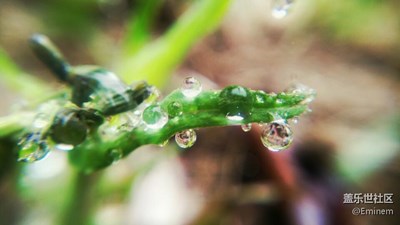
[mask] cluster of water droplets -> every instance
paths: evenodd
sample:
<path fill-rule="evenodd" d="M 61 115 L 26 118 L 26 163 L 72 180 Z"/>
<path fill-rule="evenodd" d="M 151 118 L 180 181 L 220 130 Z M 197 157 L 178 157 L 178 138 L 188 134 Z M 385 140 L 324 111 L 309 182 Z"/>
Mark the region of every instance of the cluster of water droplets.
<path fill-rule="evenodd" d="M 34 162 L 42 159 L 46 157 L 52 148 L 54 148 L 54 144 L 47 135 L 47 131 L 51 125 L 52 121 L 57 110 L 59 109 L 62 102 L 56 100 L 52 100 L 45 103 L 41 104 L 38 108 L 30 126 L 26 128 L 23 136 L 19 140 L 17 145 L 19 150 L 18 155 L 18 161 L 27 162 Z"/>
<path fill-rule="evenodd" d="M 106 140 L 111 140 L 123 133 L 131 131 L 136 128 L 146 126 L 146 124 L 143 119 L 143 115 L 144 111 L 154 103 L 161 99 L 161 93 L 155 86 L 149 87 L 150 93 L 148 97 L 140 104 L 135 108 L 131 110 L 121 113 L 115 115 L 109 116 L 104 124 L 99 127 L 99 132 L 102 138 Z M 150 111 L 150 109 L 147 110 Z"/>
<path fill-rule="evenodd" d="M 124 132 L 130 131 L 136 128 L 140 128 L 152 132 L 161 129 L 167 124 L 169 120 L 182 115 L 183 113 L 183 104 L 179 101 L 171 101 L 165 107 L 157 103 L 162 100 L 161 99 L 160 91 L 154 87 L 153 87 L 151 95 L 141 104 L 133 110 L 109 117 L 105 123 L 99 128 L 101 132 L 102 138 L 109 139 L 114 138 Z M 194 77 L 186 77 L 180 90 L 182 94 L 190 100 L 194 98 L 202 92 L 202 84 Z M 195 131 L 190 129 L 180 132 L 175 135 L 175 139 L 178 145 L 183 148 L 189 148 L 196 142 L 196 135 Z M 164 146 L 168 143 L 168 139 L 164 142 L 159 144 L 160 146 Z"/>
<path fill-rule="evenodd" d="M 299 120 L 298 115 L 290 118 L 288 112 L 280 112 L 278 113 L 270 114 L 273 120 L 270 123 L 260 124 L 262 127 L 261 140 L 263 145 L 267 148 L 272 151 L 279 151 L 287 149 L 293 141 L 293 133 L 291 129 L 290 124 L 297 124 Z M 264 91 L 256 91 L 254 94 L 254 99 L 255 103 L 260 104 L 271 104 L 278 107 L 283 104 L 284 104 L 284 100 L 287 95 L 296 95 L 301 96 L 304 98 L 297 104 L 302 105 L 306 105 L 313 101 L 316 95 L 316 91 L 304 85 L 300 84 L 297 84 L 292 86 L 283 92 L 279 94 L 271 93 L 267 95 Z M 242 124 L 241 127 L 244 132 L 250 131 L 252 127 L 252 124 Z M 309 112 L 311 111 L 308 107 L 305 112 Z"/>

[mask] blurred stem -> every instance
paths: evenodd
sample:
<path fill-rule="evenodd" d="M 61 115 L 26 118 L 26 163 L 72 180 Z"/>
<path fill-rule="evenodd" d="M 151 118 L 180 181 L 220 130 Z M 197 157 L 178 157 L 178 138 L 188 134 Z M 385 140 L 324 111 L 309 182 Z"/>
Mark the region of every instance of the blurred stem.
<path fill-rule="evenodd" d="M 123 58 L 128 57 L 133 55 L 150 39 L 151 35 L 151 27 L 154 22 L 156 18 L 156 14 L 164 1 L 158 0 L 147 0 L 145 1 L 140 1 L 138 2 L 133 14 L 128 22 L 128 27 L 125 39 L 123 45 Z"/>
<path fill-rule="evenodd" d="M 92 224 L 92 218 L 96 202 L 95 199 L 96 189 L 98 182 L 101 177 L 102 173 L 100 172 L 89 174 L 85 174 L 79 171 L 75 171 L 75 177 L 73 181 L 73 184 L 67 204 L 61 219 L 61 225 L 85 225 Z"/>
<path fill-rule="evenodd" d="M 34 115 L 34 113 L 30 112 L 22 112 L 18 113 L 12 114 L 6 117 L 0 117 L 0 138 L 9 136 L 29 126 L 32 119 Z"/>
<path fill-rule="evenodd" d="M 53 90 L 49 86 L 49 85 L 31 75 L 25 73 L 20 70 L 12 61 L 7 55 L 5 51 L 0 48 L 0 78 L 1 82 L 4 82 L 5 86 L 15 91 L 20 94 L 25 98 L 30 100 L 34 100 L 41 99 L 50 93 L 53 93 Z"/>
<path fill-rule="evenodd" d="M 191 46 L 215 28 L 219 24 L 229 7 L 231 0 L 202 0 L 194 2 L 190 9 L 181 16 L 178 20 L 169 30 L 165 35 L 152 43 L 144 47 L 135 55 L 124 58 L 119 67 L 119 74 L 121 74 L 122 79 L 129 83 L 135 80 L 145 80 L 154 85 L 160 87 L 164 86 L 168 79 L 169 75 L 177 66 L 183 60 Z"/>

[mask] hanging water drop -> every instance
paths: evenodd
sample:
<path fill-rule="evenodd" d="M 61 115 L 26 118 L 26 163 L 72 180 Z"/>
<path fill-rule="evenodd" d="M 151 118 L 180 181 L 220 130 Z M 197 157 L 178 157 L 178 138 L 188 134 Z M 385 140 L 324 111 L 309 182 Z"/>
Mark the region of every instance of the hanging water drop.
<path fill-rule="evenodd" d="M 168 121 L 168 116 L 166 112 L 158 105 L 152 105 L 148 107 L 143 111 L 142 118 L 144 122 L 147 126 L 148 127 L 152 129 L 159 129 L 163 127 Z"/>
<path fill-rule="evenodd" d="M 246 124 L 242 124 L 241 127 L 244 132 L 249 132 L 251 130 L 252 126 L 252 124 L 250 123 Z"/>
<path fill-rule="evenodd" d="M 111 149 L 108 154 L 110 158 L 112 161 L 112 163 L 116 163 L 117 162 L 121 159 L 122 159 L 123 155 L 123 151 L 120 149 Z"/>
<path fill-rule="evenodd" d="M 189 98 L 193 98 L 197 96 L 202 90 L 202 86 L 201 84 L 196 78 L 192 77 L 188 77 L 186 78 L 185 78 L 183 86 L 181 89 L 183 95 Z"/>
<path fill-rule="evenodd" d="M 184 148 L 188 148 L 194 145 L 195 141 L 196 143 L 197 136 L 194 130 L 193 129 L 189 129 L 175 134 L 175 140 L 179 147 Z"/>
<path fill-rule="evenodd" d="M 274 151 L 278 151 L 286 149 L 289 147 L 293 139 L 292 132 L 289 126 L 286 122 L 282 120 L 283 121 L 275 121 L 271 123 L 266 124 L 266 125 L 262 132 L 261 136 L 261 140 L 264 146 L 268 148 L 269 150 Z"/>
<path fill-rule="evenodd" d="M 291 8 L 294 1 L 295 0 L 273 0 L 272 11 L 272 16 L 277 19 L 281 19 L 287 16 L 290 9 Z"/>
<path fill-rule="evenodd" d="M 174 117 L 182 115 L 183 111 L 183 107 L 181 103 L 179 102 L 171 102 L 168 106 L 168 113 L 170 117 Z"/>
<path fill-rule="evenodd" d="M 18 161 L 27 162 L 34 162 L 42 159 L 47 156 L 49 152 L 49 148 L 47 142 L 43 140 L 40 133 L 30 133 L 22 137 L 18 143 L 19 150 L 18 157 Z"/>

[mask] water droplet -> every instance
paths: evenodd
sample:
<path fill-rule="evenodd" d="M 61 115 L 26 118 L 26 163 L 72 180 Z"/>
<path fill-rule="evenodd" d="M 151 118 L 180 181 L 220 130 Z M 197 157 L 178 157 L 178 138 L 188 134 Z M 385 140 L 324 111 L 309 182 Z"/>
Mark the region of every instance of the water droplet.
<path fill-rule="evenodd" d="M 290 9 L 291 8 L 294 1 L 292 0 L 274 0 L 272 7 L 272 16 L 277 19 L 281 19 L 287 16 Z"/>
<path fill-rule="evenodd" d="M 241 125 L 242 130 L 245 132 L 249 132 L 251 130 L 252 126 L 252 125 L 250 122 L 249 124 L 245 124 Z"/>
<path fill-rule="evenodd" d="M 166 112 L 158 105 L 152 105 L 148 107 L 143 111 L 142 118 L 143 120 L 147 126 L 148 127 L 152 129 L 159 129 L 163 127 L 168 121 L 168 116 Z"/>
<path fill-rule="evenodd" d="M 69 151 L 74 149 L 74 145 L 66 144 L 58 143 L 60 144 L 56 144 L 54 147 L 55 149 L 63 151 Z"/>
<path fill-rule="evenodd" d="M 251 108 L 253 100 L 250 91 L 246 88 L 239 86 L 230 86 L 223 89 L 219 95 L 219 102 L 220 106 L 224 111 L 227 119 L 235 121 L 240 121 L 247 117 L 250 113 Z"/>
<path fill-rule="evenodd" d="M 202 86 L 201 84 L 196 78 L 192 77 L 188 77 L 186 78 L 185 78 L 183 86 L 181 90 L 183 95 L 189 98 L 192 98 L 197 96 L 202 90 Z"/>
<path fill-rule="evenodd" d="M 179 147 L 184 148 L 188 148 L 194 145 L 195 141 L 196 143 L 197 136 L 194 130 L 193 129 L 189 129 L 175 134 L 175 140 Z"/>
<path fill-rule="evenodd" d="M 255 95 L 255 102 L 259 104 L 265 104 L 267 101 L 267 96 L 265 92 L 260 90 L 259 90 L 257 91 L 256 91 L 254 95 Z"/>
<path fill-rule="evenodd" d="M 286 122 L 282 121 L 274 121 L 274 122 L 266 124 L 266 125 L 262 132 L 261 136 L 261 140 L 264 146 L 268 148 L 269 150 L 274 151 L 278 151 L 283 150 L 288 148 L 291 143 L 293 139 L 292 132 L 289 126 Z"/>
<path fill-rule="evenodd" d="M 34 162 L 42 159 L 48 155 L 49 151 L 50 151 L 47 143 L 42 137 L 40 133 L 30 133 L 22 137 L 18 143 L 19 150 L 18 157 L 18 161 L 27 162 Z"/>
<path fill-rule="evenodd" d="M 179 102 L 171 102 L 168 106 L 168 113 L 170 117 L 174 117 L 182 115 L 183 111 L 183 108 L 181 103 Z"/>
<path fill-rule="evenodd" d="M 115 163 L 121 159 L 122 159 L 123 155 L 123 151 L 120 149 L 111 149 L 108 154 L 112 161 L 112 163 Z"/>

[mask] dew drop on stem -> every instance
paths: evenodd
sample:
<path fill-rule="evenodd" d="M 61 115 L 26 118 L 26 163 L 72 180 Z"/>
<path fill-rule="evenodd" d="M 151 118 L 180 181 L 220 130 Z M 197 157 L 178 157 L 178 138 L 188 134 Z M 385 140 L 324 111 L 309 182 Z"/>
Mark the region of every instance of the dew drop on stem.
<path fill-rule="evenodd" d="M 250 113 L 253 101 L 252 95 L 248 89 L 240 86 L 228 86 L 221 91 L 219 95 L 219 104 L 222 110 L 225 114 L 227 119 L 234 121 L 241 121 L 251 114 Z"/>
<path fill-rule="evenodd" d="M 182 115 L 183 111 L 183 108 L 181 103 L 179 102 L 174 101 L 174 102 L 169 103 L 168 106 L 168 114 L 170 117 L 174 117 Z"/>
<path fill-rule="evenodd" d="M 285 121 L 281 120 L 282 121 L 276 121 L 266 124 L 262 132 L 261 136 L 261 140 L 264 146 L 268 148 L 269 150 L 274 151 L 278 151 L 287 149 L 290 145 L 292 143 L 293 137 L 290 127 Z"/>
<path fill-rule="evenodd" d="M 18 161 L 27 162 L 34 162 L 42 159 L 46 157 L 50 151 L 47 141 L 43 139 L 42 135 L 39 133 L 28 133 L 19 140 L 18 145 L 19 150 L 18 155 Z"/>
<path fill-rule="evenodd" d="M 197 136 L 194 130 L 193 129 L 189 129 L 176 133 L 175 136 L 175 140 L 179 147 L 184 148 L 188 148 L 194 145 L 195 141 L 196 143 Z"/>
<path fill-rule="evenodd" d="M 183 85 L 181 89 L 183 95 L 189 98 L 193 98 L 197 96 L 202 90 L 202 86 L 201 84 L 196 78 L 192 77 L 188 77 L 186 78 L 185 79 Z"/>
<path fill-rule="evenodd" d="M 148 107 L 143 111 L 142 118 L 143 122 L 147 125 L 148 128 L 155 129 L 159 129 L 163 127 L 168 121 L 168 114 L 158 105 L 152 105 Z"/>

